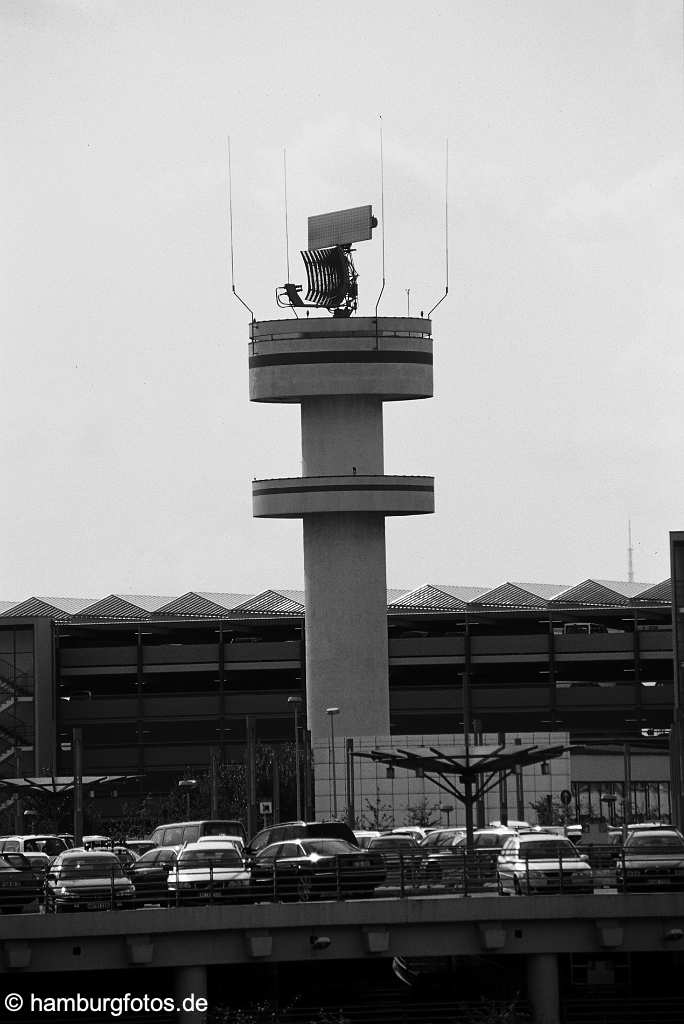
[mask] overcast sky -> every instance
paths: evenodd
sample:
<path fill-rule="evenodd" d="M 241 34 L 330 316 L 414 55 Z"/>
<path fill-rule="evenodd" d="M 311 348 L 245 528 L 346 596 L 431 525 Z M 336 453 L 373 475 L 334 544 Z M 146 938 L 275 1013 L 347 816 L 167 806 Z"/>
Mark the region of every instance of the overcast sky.
<path fill-rule="evenodd" d="M 17 600 L 38 594 L 97 598 L 113 592 L 176 595 L 190 590 L 250 592 L 302 584 L 301 524 L 251 517 L 251 479 L 300 473 L 299 408 L 248 403 L 248 315 L 230 293 L 226 140 L 231 137 L 236 285 L 259 319 L 275 318 L 274 288 L 285 281 L 283 149 L 287 151 L 291 276 L 302 281 L 307 215 L 371 202 L 380 216 L 379 114 L 383 124 L 387 287 L 379 311 L 387 315 L 430 309 L 443 291 L 445 139 L 449 139 L 450 291 L 435 315 L 435 399 L 385 406 L 385 471 L 436 476 L 436 515 L 388 520 L 388 584 L 409 589 L 425 582 L 492 586 L 507 580 L 572 584 L 587 578 L 627 579 L 627 520 L 631 515 L 636 579 L 654 583 L 668 577 L 668 530 L 684 528 L 683 424 L 684 99 L 681 0 L 443 0 L 439 2 L 241 2 L 237 0 L 1 0 L 2 168 L 2 334 L 0 599 Z M 381 238 L 359 245 L 360 313 L 372 313 L 381 283 Z"/>

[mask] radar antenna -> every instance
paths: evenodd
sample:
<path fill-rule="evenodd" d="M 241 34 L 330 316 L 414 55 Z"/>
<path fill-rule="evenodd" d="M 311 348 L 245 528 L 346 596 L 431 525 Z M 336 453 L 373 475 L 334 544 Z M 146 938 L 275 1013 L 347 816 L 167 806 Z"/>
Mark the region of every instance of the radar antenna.
<path fill-rule="evenodd" d="M 358 276 L 352 257 L 354 242 L 371 239 L 373 228 L 377 226 L 377 220 L 372 214 L 372 206 L 360 207 L 314 216 L 308 218 L 308 249 L 301 251 L 307 277 L 307 291 L 304 300 L 301 295 L 303 286 L 289 282 L 276 288 L 276 303 L 283 308 L 326 308 L 335 317 L 348 317 L 358 308 Z"/>

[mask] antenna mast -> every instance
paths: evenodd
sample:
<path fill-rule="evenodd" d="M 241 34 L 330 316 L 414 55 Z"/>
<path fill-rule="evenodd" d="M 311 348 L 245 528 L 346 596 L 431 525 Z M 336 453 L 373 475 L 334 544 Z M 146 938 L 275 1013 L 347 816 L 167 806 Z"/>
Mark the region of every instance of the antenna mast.
<path fill-rule="evenodd" d="M 229 135 L 228 140 L 228 183 L 229 205 L 230 254 L 231 266 L 231 278 L 232 292 L 236 299 L 247 309 L 250 314 L 252 323 L 256 321 L 253 311 L 241 297 L 237 293 L 235 284 L 234 261 L 233 223 L 232 204 L 232 176 L 231 153 L 231 141 Z"/>
<path fill-rule="evenodd" d="M 628 582 L 634 582 L 633 559 L 633 553 L 631 529 L 631 520 L 628 520 Z"/>

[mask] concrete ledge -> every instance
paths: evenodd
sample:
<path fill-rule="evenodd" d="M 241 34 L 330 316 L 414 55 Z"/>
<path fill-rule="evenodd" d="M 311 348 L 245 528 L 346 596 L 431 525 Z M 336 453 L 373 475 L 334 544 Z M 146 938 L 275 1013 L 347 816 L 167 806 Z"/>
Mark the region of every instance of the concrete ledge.
<path fill-rule="evenodd" d="M 347 475 L 343 476 L 323 476 L 253 481 L 253 516 L 273 518 L 297 518 L 323 512 L 344 512 L 375 513 L 383 515 L 404 515 L 434 513 L 434 477 L 370 475 Z"/>
<path fill-rule="evenodd" d="M 684 932 L 684 892 L 658 895 L 614 894 L 588 896 L 492 897 L 457 897 L 394 899 L 187 908 L 63 915 L 20 915 L 0 919 L 0 941 L 4 944 L 0 973 L 130 969 L 131 949 L 144 958 L 153 944 L 153 965 L 170 968 L 221 963 L 246 963 L 262 957 L 272 962 L 313 959 L 323 954 L 311 945 L 311 936 L 326 936 L 331 942 L 322 953 L 328 958 L 345 959 L 396 955 L 421 956 L 428 947 L 434 955 L 479 955 L 484 950 L 518 955 L 606 951 L 622 933 L 621 951 L 658 951 Z"/>
<path fill-rule="evenodd" d="M 348 319 L 320 318 L 280 321 L 267 321 L 251 325 L 249 349 L 250 400 L 269 402 L 298 402 L 315 397 L 365 395 L 384 400 L 406 400 L 432 397 L 433 391 L 433 355 L 430 320 L 415 318 L 353 318 Z"/>

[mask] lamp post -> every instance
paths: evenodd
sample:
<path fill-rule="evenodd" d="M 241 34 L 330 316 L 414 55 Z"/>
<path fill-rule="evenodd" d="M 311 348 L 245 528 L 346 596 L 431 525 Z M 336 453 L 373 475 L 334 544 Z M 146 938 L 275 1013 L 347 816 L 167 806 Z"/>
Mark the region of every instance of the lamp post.
<path fill-rule="evenodd" d="M 332 791 L 331 812 L 333 819 L 337 819 L 337 803 L 336 780 L 335 749 L 334 726 L 334 716 L 338 714 L 340 710 L 339 707 L 327 707 L 325 713 L 329 716 L 330 730 L 330 755 L 332 770 Z"/>
<path fill-rule="evenodd" d="M 300 763 L 299 730 L 298 711 L 303 699 L 299 696 L 293 695 L 288 698 L 288 703 L 293 705 L 294 717 L 295 761 L 296 808 L 296 815 L 298 820 L 302 819 L 301 796 Z"/>
<path fill-rule="evenodd" d="M 186 819 L 190 819 L 190 802 L 191 792 L 197 787 L 198 783 L 196 779 L 189 778 L 186 778 L 179 780 L 178 785 L 179 789 L 183 789 L 185 791 L 186 799 Z"/>

